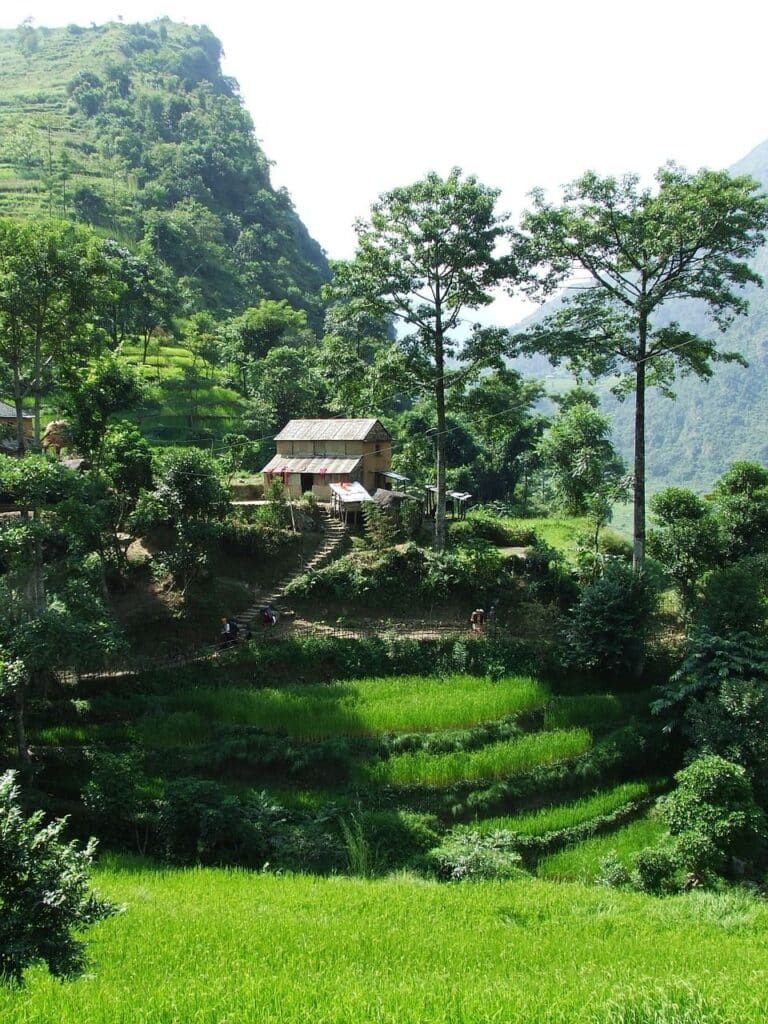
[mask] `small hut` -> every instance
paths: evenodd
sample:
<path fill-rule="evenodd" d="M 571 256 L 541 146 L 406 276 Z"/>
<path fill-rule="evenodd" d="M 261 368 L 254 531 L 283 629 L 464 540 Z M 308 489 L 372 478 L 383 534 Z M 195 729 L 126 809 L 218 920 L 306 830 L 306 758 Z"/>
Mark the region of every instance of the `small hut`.
<path fill-rule="evenodd" d="M 472 494 L 468 492 L 449 491 L 446 494 L 446 511 L 451 513 L 453 519 L 463 519 L 470 505 Z M 426 515 L 431 517 L 435 515 L 437 500 L 437 487 L 433 485 L 428 485 L 425 492 L 425 507 Z"/>
<path fill-rule="evenodd" d="M 357 481 L 330 484 L 332 513 L 346 524 L 359 521 L 362 511 L 362 505 L 373 500 L 367 490 Z"/>

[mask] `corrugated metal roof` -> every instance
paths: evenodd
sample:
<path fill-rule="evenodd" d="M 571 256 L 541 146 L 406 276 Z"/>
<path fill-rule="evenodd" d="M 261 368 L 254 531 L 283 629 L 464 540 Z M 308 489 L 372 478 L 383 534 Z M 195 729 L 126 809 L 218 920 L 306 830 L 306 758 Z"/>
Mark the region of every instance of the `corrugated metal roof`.
<path fill-rule="evenodd" d="M 16 418 L 16 412 L 15 407 L 12 406 L 0 401 L 0 418 Z M 33 415 L 25 412 L 23 415 L 23 419 L 33 419 Z"/>
<path fill-rule="evenodd" d="M 398 505 L 404 501 L 413 500 L 418 500 L 404 492 L 381 489 L 377 489 L 373 494 L 373 500 L 379 505 L 383 507 L 389 507 Z"/>
<path fill-rule="evenodd" d="M 306 457 L 287 457 L 277 453 L 263 469 L 261 473 L 281 473 L 285 471 L 292 473 L 319 473 L 324 469 L 326 473 L 335 475 L 352 473 L 359 465 L 362 458 Z"/>
<path fill-rule="evenodd" d="M 373 501 L 372 497 L 363 485 L 356 481 L 342 484 L 330 483 L 330 488 L 342 503 L 355 503 L 365 501 Z"/>
<path fill-rule="evenodd" d="M 287 441 L 315 440 L 320 441 L 343 440 L 356 441 L 389 439 L 390 435 L 377 419 L 298 419 L 290 421 L 276 436 L 274 440 Z"/>

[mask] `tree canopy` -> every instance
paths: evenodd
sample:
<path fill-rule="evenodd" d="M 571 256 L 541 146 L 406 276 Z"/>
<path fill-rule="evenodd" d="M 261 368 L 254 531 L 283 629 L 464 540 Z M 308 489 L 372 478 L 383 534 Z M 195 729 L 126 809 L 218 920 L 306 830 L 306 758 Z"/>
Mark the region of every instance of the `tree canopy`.
<path fill-rule="evenodd" d="M 523 349 L 544 352 L 557 362 L 565 359 L 577 373 L 615 377 L 617 391 L 635 395 L 634 462 L 634 563 L 642 564 L 645 554 L 645 393 L 653 385 L 670 393 L 676 375 L 710 376 L 713 362 L 738 359 L 738 354 L 720 351 L 715 340 L 664 319 L 664 304 L 674 298 L 697 300 L 718 330 L 748 309 L 743 286 L 762 283 L 760 277 L 745 261 L 763 241 L 768 219 L 768 200 L 751 177 L 732 177 L 725 172 L 702 170 L 694 174 L 669 164 L 657 172 L 655 189 L 642 187 L 636 174 L 617 179 L 589 172 L 567 187 L 561 205 L 549 203 L 540 189 L 533 191 L 533 209 L 523 216 L 534 291 L 548 293 L 568 278 L 572 289 L 558 310 L 526 335 Z"/>
<path fill-rule="evenodd" d="M 371 209 L 370 220 L 356 222 L 358 245 L 354 260 L 336 265 L 332 294 L 355 314 L 363 311 L 374 317 L 395 317 L 405 332 L 399 340 L 414 387 L 434 399 L 436 414 L 436 466 L 437 506 L 435 522 L 435 548 L 441 551 L 445 547 L 446 437 L 446 399 L 454 385 L 463 385 L 483 367 L 494 364 L 505 349 L 506 332 L 465 325 L 465 313 L 491 303 L 493 286 L 512 275 L 512 258 L 498 253 L 500 244 L 507 234 L 506 217 L 496 212 L 497 191 L 454 169 L 445 179 L 432 172 L 419 182 L 384 193 Z"/>

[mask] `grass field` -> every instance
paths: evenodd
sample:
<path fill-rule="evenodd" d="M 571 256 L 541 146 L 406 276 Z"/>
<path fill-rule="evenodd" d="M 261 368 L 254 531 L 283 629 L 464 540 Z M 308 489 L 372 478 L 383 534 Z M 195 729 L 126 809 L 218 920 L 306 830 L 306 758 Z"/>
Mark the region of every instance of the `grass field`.
<path fill-rule="evenodd" d="M 648 795 L 651 787 L 647 782 L 631 782 L 622 784 L 578 800 L 512 816 L 491 817 L 462 827 L 462 829 L 485 833 L 503 829 L 531 836 L 541 836 L 547 833 L 577 826 L 600 816 L 609 814 Z"/>
<path fill-rule="evenodd" d="M 626 720 L 633 714 L 646 714 L 651 698 L 650 691 L 640 691 L 621 695 L 605 694 L 588 694 L 556 698 L 545 710 L 544 722 L 545 728 L 550 729 L 597 725 L 610 725 Z"/>
<path fill-rule="evenodd" d="M 399 786 L 420 786 L 439 787 L 467 781 L 486 781 L 502 779 L 522 773 L 536 767 L 578 755 L 591 747 L 591 736 L 585 729 L 536 733 L 524 736 L 519 739 L 494 743 L 477 750 L 443 754 L 431 754 L 421 751 L 398 755 L 364 769 L 365 775 L 375 783 Z"/>
<path fill-rule="evenodd" d="M 615 852 L 620 862 L 629 868 L 632 854 L 647 846 L 654 844 L 666 830 L 661 821 L 652 817 L 644 817 L 610 834 L 592 838 L 545 857 L 540 861 L 537 869 L 539 877 L 553 880 L 566 881 L 593 882 L 600 872 L 600 863 L 610 852 Z"/>
<path fill-rule="evenodd" d="M 0 1019 L 5 1024 L 312 1024 L 491 1024 L 762 1024 L 768 1017 L 768 908 L 739 894 L 694 894 L 661 900 L 613 891 L 531 881 L 446 886 L 402 876 L 376 882 L 339 878 L 280 877 L 222 870 L 153 871 L 139 865 L 97 873 L 99 890 L 126 905 L 125 913 L 91 929 L 92 973 L 81 980 L 60 984 L 38 970 L 30 973 L 26 989 L 0 989 Z"/>
<path fill-rule="evenodd" d="M 421 677 L 415 676 L 358 680 L 327 685 L 304 685 L 273 689 L 246 690 L 228 687 L 193 690 L 175 694 L 163 702 L 163 716 L 142 725 L 144 740 L 151 745 L 165 745 L 180 736 L 193 743 L 203 737 L 211 722 L 255 726 L 270 731 L 278 731 L 300 740 L 317 740 L 335 736 L 373 736 L 387 732 L 435 731 L 469 726 L 533 710 L 542 706 L 549 698 L 546 688 L 531 678 L 515 676 L 492 682 L 482 677 L 457 675 L 446 677 Z"/>

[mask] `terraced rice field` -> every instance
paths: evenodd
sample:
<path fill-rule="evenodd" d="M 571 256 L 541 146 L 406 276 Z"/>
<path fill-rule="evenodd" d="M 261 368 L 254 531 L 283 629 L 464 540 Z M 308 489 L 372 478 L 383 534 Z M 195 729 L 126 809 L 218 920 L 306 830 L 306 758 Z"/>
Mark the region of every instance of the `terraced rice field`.
<path fill-rule="evenodd" d="M 486 833 L 501 830 L 507 830 L 527 836 L 539 836 L 584 824 L 600 816 L 610 814 L 639 801 L 648 796 L 651 791 L 651 785 L 644 781 L 624 783 L 580 799 L 516 815 L 489 817 L 467 825 L 462 828 Z"/>
<path fill-rule="evenodd" d="M 394 756 L 371 767 L 366 773 L 368 778 L 375 783 L 397 786 L 418 786 L 441 787 L 463 782 L 498 780 L 511 777 L 536 767 L 573 757 L 589 749 L 592 742 L 589 732 L 582 729 L 535 733 L 516 740 L 493 743 L 476 750 L 444 754 L 432 754 L 422 751 Z"/>
<path fill-rule="evenodd" d="M 768 1017 L 768 911 L 764 903 L 736 894 L 693 894 L 661 900 L 609 890 L 531 881 L 442 885 L 406 876 L 377 881 L 337 877 L 325 879 L 206 869 L 160 871 L 139 863 L 100 870 L 96 880 L 101 891 L 125 905 L 125 913 L 91 929 L 92 970 L 81 980 L 61 984 L 36 969 L 23 990 L 0 988 L 0 1019 L 5 1024 L 343 1024 L 372 1021 L 381 1024 L 763 1024 Z"/>
<path fill-rule="evenodd" d="M 392 732 L 429 732 L 466 727 L 532 711 L 543 706 L 549 698 L 548 690 L 540 683 L 528 677 L 513 676 L 494 682 L 482 677 L 456 675 L 444 677 L 424 677 L 416 676 L 348 681 L 322 686 L 314 685 L 248 690 L 232 688 L 202 689 L 177 694 L 164 703 L 163 714 L 197 716 L 203 724 L 215 721 L 233 725 L 249 725 L 308 741 L 340 736 L 372 736 Z"/>
<path fill-rule="evenodd" d="M 559 881 L 576 881 L 584 883 L 593 883 L 600 873 L 601 863 L 609 854 L 615 853 L 619 861 L 626 867 L 630 867 L 632 855 L 647 846 L 653 845 L 664 833 L 664 827 L 661 821 L 651 815 L 633 822 L 612 833 L 591 838 L 545 857 L 538 864 L 537 873 L 540 878 Z"/>

